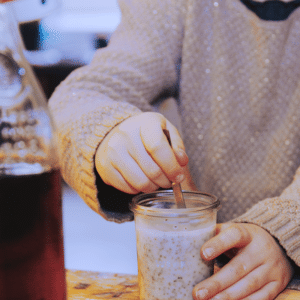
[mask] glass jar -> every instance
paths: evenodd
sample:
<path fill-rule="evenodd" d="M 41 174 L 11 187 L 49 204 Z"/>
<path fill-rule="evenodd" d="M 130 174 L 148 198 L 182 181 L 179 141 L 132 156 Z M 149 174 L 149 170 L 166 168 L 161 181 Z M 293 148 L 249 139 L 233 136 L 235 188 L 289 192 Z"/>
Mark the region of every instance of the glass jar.
<path fill-rule="evenodd" d="M 23 45 L 11 3 L 4 4 L 5 0 L 1 0 L 0 5 L 0 196 L 0 300 L 62 300 L 66 298 L 66 292 L 62 228 L 61 180 L 55 148 L 55 141 L 52 121 L 47 108 L 46 99 L 30 66 L 23 55 Z"/>
<path fill-rule="evenodd" d="M 187 208 L 177 209 L 172 191 L 161 191 L 152 193 L 139 195 L 133 198 L 131 209 L 134 213 L 137 242 L 138 272 L 138 276 L 141 300 L 150 300 L 154 299 L 165 300 L 169 299 L 176 300 L 192 300 L 192 290 L 195 285 L 206 278 L 212 275 L 213 269 L 213 263 L 202 260 L 200 253 L 201 246 L 208 240 L 215 235 L 216 219 L 219 202 L 216 197 L 211 195 L 197 192 L 183 192 Z"/>

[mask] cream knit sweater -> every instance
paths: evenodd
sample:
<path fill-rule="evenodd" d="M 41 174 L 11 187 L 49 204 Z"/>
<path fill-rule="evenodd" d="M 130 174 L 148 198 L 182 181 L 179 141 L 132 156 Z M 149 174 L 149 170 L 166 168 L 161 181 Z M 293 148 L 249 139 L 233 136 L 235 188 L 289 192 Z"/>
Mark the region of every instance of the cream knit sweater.
<path fill-rule="evenodd" d="M 119 222 L 133 219 L 128 209 L 129 196 L 119 193 L 120 200 L 113 194 L 117 191 L 103 183 L 94 170 L 94 157 L 97 146 L 112 128 L 127 118 L 145 111 L 151 111 L 155 102 L 164 97 L 175 97 L 178 104 L 183 137 L 190 161 L 190 170 L 199 190 L 217 195 L 223 205 L 219 213 L 219 221 L 224 222 L 234 218 L 238 221 L 257 224 L 268 230 L 281 244 L 290 258 L 300 266 L 300 168 L 300 71 L 300 10 L 294 11 L 286 21 L 262 21 L 238 0 L 119 0 L 123 15 L 121 24 L 111 38 L 108 47 L 99 50 L 90 64 L 75 71 L 57 88 L 50 100 L 50 106 L 57 126 L 61 167 L 64 178 L 73 187 L 92 209 L 108 219 Z"/>

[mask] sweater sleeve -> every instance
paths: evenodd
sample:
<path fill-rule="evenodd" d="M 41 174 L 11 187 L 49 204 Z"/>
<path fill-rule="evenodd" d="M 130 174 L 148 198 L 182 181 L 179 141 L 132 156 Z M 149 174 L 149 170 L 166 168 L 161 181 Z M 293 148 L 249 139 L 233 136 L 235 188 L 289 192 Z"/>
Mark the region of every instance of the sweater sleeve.
<path fill-rule="evenodd" d="M 254 206 L 244 214 L 233 221 L 236 222 L 246 222 L 256 224 L 267 230 L 271 235 L 275 237 L 286 252 L 286 253 L 295 263 L 299 268 L 300 264 L 300 168 L 298 168 L 293 181 L 282 193 L 279 197 L 265 199 Z"/>
<path fill-rule="evenodd" d="M 184 1 L 158 0 L 120 0 L 119 4 L 122 12 L 122 21 L 112 36 L 107 47 L 97 51 L 91 63 L 72 72 L 55 90 L 49 101 L 49 105 L 56 127 L 59 157 L 62 174 L 66 182 L 73 187 L 88 205 L 95 211 L 107 219 L 118 222 L 132 220 L 132 215 L 127 206 L 132 197 L 104 184 L 95 171 L 94 160 L 96 149 L 109 131 L 125 119 L 145 111 L 151 111 L 153 102 L 163 94 L 168 93 L 172 95 L 178 80 L 177 64 L 180 58 L 181 41 L 183 34 L 183 10 L 181 5 Z"/>

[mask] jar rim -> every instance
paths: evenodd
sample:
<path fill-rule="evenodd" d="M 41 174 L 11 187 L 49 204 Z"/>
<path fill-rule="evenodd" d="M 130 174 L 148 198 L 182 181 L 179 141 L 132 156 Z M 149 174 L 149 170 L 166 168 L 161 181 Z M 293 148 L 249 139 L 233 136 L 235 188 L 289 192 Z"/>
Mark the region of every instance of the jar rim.
<path fill-rule="evenodd" d="M 177 208 L 175 202 L 173 190 L 165 190 L 161 191 L 157 191 L 149 193 L 140 194 L 134 197 L 130 205 L 130 209 L 133 213 L 137 214 L 141 214 L 154 216 L 159 217 L 192 217 L 193 215 L 196 217 L 207 214 L 208 211 L 216 210 L 220 207 L 220 202 L 217 197 L 211 194 L 202 192 L 186 191 L 182 191 L 187 204 L 187 208 Z M 194 206 L 188 205 L 193 199 Z"/>

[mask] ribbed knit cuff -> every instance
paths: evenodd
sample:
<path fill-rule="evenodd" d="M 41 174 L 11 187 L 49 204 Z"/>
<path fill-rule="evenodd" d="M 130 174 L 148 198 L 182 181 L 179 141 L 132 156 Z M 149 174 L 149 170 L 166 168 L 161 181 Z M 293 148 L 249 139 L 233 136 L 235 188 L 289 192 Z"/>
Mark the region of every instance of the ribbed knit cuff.
<path fill-rule="evenodd" d="M 105 196 L 103 193 L 103 189 L 99 190 L 96 183 L 95 164 L 95 154 L 98 147 L 101 142 L 110 131 L 117 125 L 129 117 L 142 113 L 139 109 L 129 103 L 123 102 L 113 101 L 106 96 L 94 91 L 76 90 L 74 89 L 65 95 L 58 90 L 55 96 L 55 100 L 60 102 L 53 102 L 52 111 L 56 122 L 58 138 L 58 146 L 61 170 L 64 179 L 79 195 L 87 204 L 91 208 L 106 219 L 110 219 L 101 208 L 101 198 Z M 74 105 L 66 106 L 65 102 L 74 103 Z"/>
<path fill-rule="evenodd" d="M 98 186 L 96 181 L 95 156 L 96 151 L 99 145 L 108 132 L 112 130 L 117 125 L 129 117 L 142 113 L 135 108 L 131 110 L 127 106 L 125 111 L 121 113 L 119 108 L 110 108 L 110 114 L 105 116 L 105 120 L 99 124 L 98 128 L 91 134 L 86 137 L 85 143 L 81 146 L 80 150 L 83 159 L 79 167 L 79 173 L 75 183 L 75 188 L 80 196 L 81 196 L 88 206 L 107 220 L 117 222 L 122 222 L 132 220 L 132 216 L 123 216 L 117 213 L 115 214 L 109 214 L 101 208 L 102 199 L 108 197 L 107 192 L 103 186 Z"/>
<path fill-rule="evenodd" d="M 271 235 L 275 237 L 286 252 L 287 256 L 294 261 L 296 265 L 300 266 L 300 209 L 299 204 L 297 201 L 278 198 L 271 198 L 260 202 L 254 206 L 247 212 L 241 216 L 233 220 L 233 222 L 248 223 L 256 224 L 268 231 Z"/>

